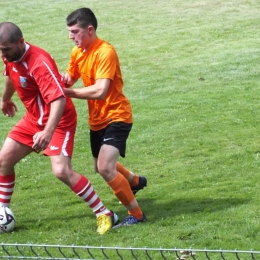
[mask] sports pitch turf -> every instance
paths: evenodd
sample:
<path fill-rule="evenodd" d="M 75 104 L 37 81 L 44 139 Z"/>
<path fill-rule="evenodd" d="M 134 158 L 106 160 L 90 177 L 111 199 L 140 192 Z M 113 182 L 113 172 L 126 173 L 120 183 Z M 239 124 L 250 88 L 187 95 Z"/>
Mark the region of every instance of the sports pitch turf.
<path fill-rule="evenodd" d="M 96 13 L 99 22 L 98 35 L 112 43 L 118 51 L 125 84 L 124 91 L 132 103 L 134 114 L 134 126 L 128 142 L 127 157 L 121 161 L 130 169 L 147 177 L 149 186 L 136 196 L 148 219 L 146 224 L 112 231 L 103 236 L 97 235 L 94 215 L 83 203 L 52 175 L 48 158 L 32 154 L 16 165 L 17 182 L 11 206 L 18 220 L 15 232 L 3 236 L 2 241 L 6 243 L 32 243 L 119 246 L 181 248 L 190 247 L 194 248 L 259 250 L 260 221 L 259 216 L 260 121 L 259 90 L 259 23 L 260 1 L 186 0 L 112 1 L 32 1 L 0 1 L 0 21 L 9 21 L 17 23 L 23 31 L 26 40 L 44 48 L 53 55 L 61 71 L 65 70 L 73 43 L 69 40 L 65 21 L 66 15 L 75 9 L 87 5 Z M 125 210 L 99 176 L 94 173 L 88 139 L 87 110 L 85 101 L 75 101 L 79 118 L 73 162 L 74 169 L 87 175 L 106 206 L 118 213 L 121 219 L 127 214 Z M 18 100 L 19 113 L 12 119 L 0 116 L 0 146 L 8 131 L 22 115 L 24 110 Z M 4 77 L 0 77 L 1 87 Z"/>

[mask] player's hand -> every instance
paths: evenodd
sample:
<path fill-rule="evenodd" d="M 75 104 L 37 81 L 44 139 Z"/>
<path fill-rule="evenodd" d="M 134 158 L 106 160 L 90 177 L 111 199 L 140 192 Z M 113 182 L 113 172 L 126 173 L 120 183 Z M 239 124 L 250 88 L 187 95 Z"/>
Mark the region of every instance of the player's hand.
<path fill-rule="evenodd" d="M 61 78 L 64 83 L 66 88 L 69 88 L 73 86 L 77 80 L 73 78 L 67 73 L 59 73 L 61 74 Z"/>
<path fill-rule="evenodd" d="M 15 103 L 11 100 L 7 101 L 2 101 L 1 104 L 1 108 L 2 112 L 5 116 L 12 117 L 13 117 L 18 110 L 17 105 L 16 107 Z"/>
<path fill-rule="evenodd" d="M 65 73 L 61 73 L 61 78 L 64 83 L 66 88 L 68 88 L 72 86 L 71 82 L 71 78 L 69 74 Z"/>
<path fill-rule="evenodd" d="M 33 145 L 32 147 L 35 151 L 40 152 L 46 149 L 50 141 L 51 141 L 52 135 L 43 130 L 44 131 L 37 132 L 33 137 Z"/>

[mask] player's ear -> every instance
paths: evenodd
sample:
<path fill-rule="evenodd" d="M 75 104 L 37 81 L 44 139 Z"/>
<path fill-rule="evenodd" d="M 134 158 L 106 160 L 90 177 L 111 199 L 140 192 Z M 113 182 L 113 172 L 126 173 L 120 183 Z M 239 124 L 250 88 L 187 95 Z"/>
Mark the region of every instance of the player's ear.
<path fill-rule="evenodd" d="M 24 39 L 25 38 L 21 38 L 19 41 L 19 43 L 23 44 L 25 42 Z"/>
<path fill-rule="evenodd" d="M 91 25 L 89 25 L 88 27 L 88 31 L 91 35 L 92 34 L 95 32 L 95 28 Z"/>

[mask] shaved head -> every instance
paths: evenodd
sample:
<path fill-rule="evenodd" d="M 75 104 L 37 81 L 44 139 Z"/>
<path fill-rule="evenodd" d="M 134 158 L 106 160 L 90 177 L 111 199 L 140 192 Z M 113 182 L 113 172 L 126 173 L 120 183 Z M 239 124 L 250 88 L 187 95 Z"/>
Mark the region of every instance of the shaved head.
<path fill-rule="evenodd" d="M 10 22 L 2 22 L 4 23 L 0 23 L 0 55 L 8 61 L 10 62 L 19 60 L 23 55 L 25 52 L 26 47 L 25 44 L 22 32 L 18 26 Z"/>
<path fill-rule="evenodd" d="M 2 43 L 6 42 L 15 43 L 19 42 L 20 39 L 24 37 L 23 36 L 22 32 L 18 26 L 10 22 L 2 22 L 4 23 L 0 23 L 0 42 Z"/>

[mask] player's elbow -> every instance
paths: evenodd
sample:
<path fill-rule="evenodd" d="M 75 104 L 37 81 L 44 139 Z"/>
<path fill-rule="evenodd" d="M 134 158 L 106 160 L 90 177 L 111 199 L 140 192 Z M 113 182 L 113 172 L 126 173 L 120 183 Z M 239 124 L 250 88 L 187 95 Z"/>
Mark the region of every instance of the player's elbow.
<path fill-rule="evenodd" d="M 97 96 L 99 97 L 96 99 L 101 99 L 99 100 L 105 99 L 106 95 L 106 93 L 103 93 Z"/>
<path fill-rule="evenodd" d="M 103 89 L 98 89 L 96 93 L 96 99 L 102 100 L 103 99 L 106 97 L 107 91 L 106 91 Z"/>
<path fill-rule="evenodd" d="M 110 84 L 110 79 L 98 79 L 96 82 L 95 86 L 96 94 L 96 99 L 106 99 L 104 98 L 108 95 L 107 94 Z"/>

